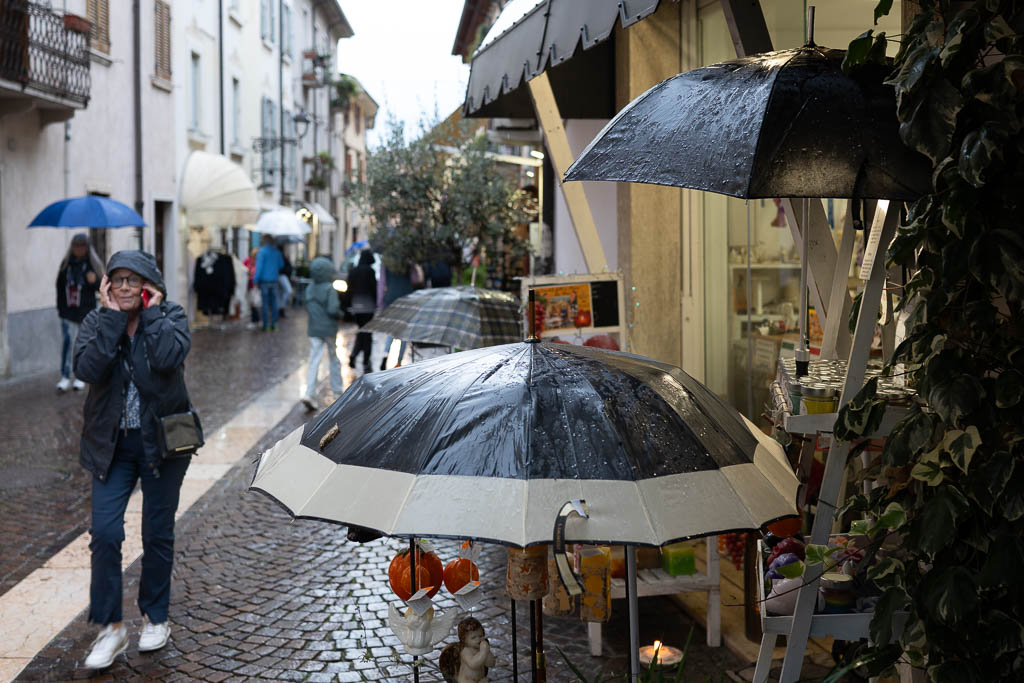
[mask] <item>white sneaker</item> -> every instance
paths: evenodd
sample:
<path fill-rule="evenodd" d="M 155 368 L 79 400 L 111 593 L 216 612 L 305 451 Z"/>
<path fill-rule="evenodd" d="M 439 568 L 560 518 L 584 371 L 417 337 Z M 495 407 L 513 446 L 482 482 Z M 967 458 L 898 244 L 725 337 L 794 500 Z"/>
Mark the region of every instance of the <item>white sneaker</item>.
<path fill-rule="evenodd" d="M 76 391 L 80 391 L 84 389 L 86 385 L 84 382 L 76 378 L 72 384 L 72 388 Z"/>
<path fill-rule="evenodd" d="M 125 651 L 128 646 L 128 638 L 127 629 L 123 624 L 116 628 L 111 624 L 107 624 L 101 631 L 93 643 L 92 648 L 84 663 L 85 667 L 91 669 L 104 669 L 110 666 L 116 657 Z"/>
<path fill-rule="evenodd" d="M 62 392 L 66 392 L 70 388 L 71 384 L 70 378 L 66 377 L 62 377 L 55 387 Z"/>
<path fill-rule="evenodd" d="M 309 411 L 314 411 L 318 409 L 318 404 L 315 398 L 311 396 L 303 396 L 301 401 L 305 407 Z"/>
<path fill-rule="evenodd" d="M 150 622 L 147 617 L 145 619 L 145 624 L 141 632 L 137 649 L 141 652 L 154 651 L 162 648 L 167 644 L 170 634 L 170 625 L 168 621 L 156 624 Z"/>

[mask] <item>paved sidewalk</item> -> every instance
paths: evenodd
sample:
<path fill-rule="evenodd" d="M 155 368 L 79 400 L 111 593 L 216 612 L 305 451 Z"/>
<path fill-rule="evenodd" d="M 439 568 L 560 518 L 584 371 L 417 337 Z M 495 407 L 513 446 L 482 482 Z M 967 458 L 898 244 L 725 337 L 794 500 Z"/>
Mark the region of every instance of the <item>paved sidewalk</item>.
<path fill-rule="evenodd" d="M 0 507 L 0 545 L 5 551 L 0 558 L 0 594 L 4 593 L 88 529 L 90 478 L 77 462 L 85 391 L 60 394 L 55 388 L 57 374 L 45 375 L 0 383 Z M 186 379 L 194 405 L 200 414 L 206 432 L 211 434 L 258 393 L 282 380 L 305 360 L 309 352 L 304 310 L 299 309 L 283 322 L 277 333 L 254 332 L 237 323 L 193 332 L 193 344 L 186 365 Z"/>

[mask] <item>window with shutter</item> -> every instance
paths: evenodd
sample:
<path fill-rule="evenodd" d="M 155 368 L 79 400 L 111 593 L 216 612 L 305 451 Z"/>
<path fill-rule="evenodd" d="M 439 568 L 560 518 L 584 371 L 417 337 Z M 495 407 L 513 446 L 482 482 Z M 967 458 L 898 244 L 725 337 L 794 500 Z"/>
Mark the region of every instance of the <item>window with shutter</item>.
<path fill-rule="evenodd" d="M 154 14 L 155 20 L 154 45 L 155 57 L 155 77 L 170 81 L 172 77 L 171 46 L 171 25 L 170 4 L 164 0 L 155 0 L 155 10 Z"/>
<path fill-rule="evenodd" d="M 269 144 L 269 140 L 272 136 L 273 103 L 267 98 L 263 96 L 261 104 L 261 135 L 264 139 L 263 142 L 261 158 L 261 186 L 272 186 L 273 179 L 273 175 L 271 166 L 273 154 Z"/>
<path fill-rule="evenodd" d="M 92 24 L 89 35 L 90 47 L 95 50 L 108 54 L 110 53 L 109 16 L 109 0 L 87 0 L 86 11 L 87 17 Z"/>

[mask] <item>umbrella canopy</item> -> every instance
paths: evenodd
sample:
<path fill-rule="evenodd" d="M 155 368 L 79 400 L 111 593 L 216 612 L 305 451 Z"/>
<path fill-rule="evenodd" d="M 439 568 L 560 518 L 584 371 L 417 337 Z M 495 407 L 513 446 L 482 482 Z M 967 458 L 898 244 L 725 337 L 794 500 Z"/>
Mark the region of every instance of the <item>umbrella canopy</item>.
<path fill-rule="evenodd" d="M 309 224 L 299 218 L 293 210 L 287 209 L 280 209 L 263 213 L 259 218 L 254 227 L 255 232 L 277 236 L 302 235 L 309 234 L 312 230 Z"/>
<path fill-rule="evenodd" d="M 370 248 L 370 244 L 368 240 L 362 240 L 354 243 L 346 249 L 345 254 L 349 254 L 360 251 L 365 248 Z"/>
<path fill-rule="evenodd" d="M 807 197 L 915 199 L 930 189 L 929 159 L 907 148 L 899 138 L 894 88 L 883 84 L 881 69 L 866 67 L 846 76 L 840 68 L 845 52 L 813 46 L 762 54 L 700 68 L 664 80 L 631 102 L 599 133 L 566 173 L 566 180 L 605 180 L 659 184 L 703 190 L 742 198 Z"/>
<path fill-rule="evenodd" d="M 145 227 L 145 221 L 135 210 L 120 202 L 98 195 L 87 195 L 85 196 L 61 200 L 46 207 L 31 221 L 28 227 L 81 228 Z"/>
<path fill-rule="evenodd" d="M 472 349 L 522 340 L 520 307 L 518 299 L 509 293 L 466 286 L 448 287 L 421 289 L 397 299 L 363 328 L 367 331 L 385 333 L 399 339 L 426 344 L 435 344 L 463 349 Z"/>
<path fill-rule="evenodd" d="M 258 192 L 245 170 L 222 155 L 196 150 L 189 153 L 182 176 L 180 204 L 190 224 L 238 225 L 252 223 L 259 217 L 260 205 Z"/>
<path fill-rule="evenodd" d="M 661 545 L 672 541 L 729 530 L 748 530 L 795 513 L 797 483 L 778 444 L 765 436 L 709 390 L 676 367 L 634 355 L 576 346 L 522 342 L 444 356 L 359 378 L 335 404 L 262 455 L 251 486 L 277 500 L 294 515 L 368 527 L 390 535 L 470 538 L 519 546 L 551 542 L 554 518 L 565 501 L 583 497 L 591 510 L 589 520 L 569 519 L 565 535 L 569 542 Z"/>

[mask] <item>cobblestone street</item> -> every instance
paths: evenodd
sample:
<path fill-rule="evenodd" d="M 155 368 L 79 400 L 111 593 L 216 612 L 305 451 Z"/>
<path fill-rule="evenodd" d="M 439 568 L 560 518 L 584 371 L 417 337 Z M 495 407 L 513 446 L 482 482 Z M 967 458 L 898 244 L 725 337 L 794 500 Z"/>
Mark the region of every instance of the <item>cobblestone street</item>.
<path fill-rule="evenodd" d="M 133 644 L 108 670 L 96 674 L 81 667 L 95 633 L 82 612 L 32 660 L 16 680 L 206 680 L 411 681 L 410 661 L 387 625 L 387 604 L 396 600 L 387 583 L 387 564 L 403 543 L 389 538 L 358 546 L 346 540 L 343 527 L 311 521 L 294 521 L 270 499 L 247 491 L 255 456 L 310 417 L 298 403 L 283 420 L 269 428 L 257 444 L 178 521 L 171 616 L 173 641 L 159 652 L 140 654 L 133 647 L 142 621 L 135 603 L 140 563 L 136 561 L 126 573 L 124 603 Z M 0 406 L 8 416 L 0 437 L 17 448 L 4 448 L 3 468 L 15 473 L 40 469 L 57 474 L 41 485 L 27 474 L 4 493 L 0 537 L 13 548 L 2 565 L 7 588 L 88 527 L 88 484 L 76 461 L 82 395 L 57 395 L 48 376 L 11 385 Z M 295 371 L 308 353 L 304 316 L 298 311 L 275 335 L 249 332 L 236 325 L 196 331 L 188 366 L 189 387 L 209 433 L 232 417 L 251 397 Z M 590 657 L 585 624 L 572 617 L 544 620 L 549 681 L 575 681 L 558 649 L 588 676 L 625 671 L 628 638 L 625 602 L 615 601 L 612 620 L 604 629 L 604 658 Z M 505 553 L 501 547 L 487 546 L 481 559 L 481 577 L 488 597 L 472 611 L 483 622 L 499 662 L 489 675 L 491 681 L 512 681 L 510 610 L 504 591 Z M 641 641 L 685 642 L 692 623 L 669 598 L 641 599 Z M 706 648 L 702 627 L 695 626 L 686 669 L 700 680 L 732 680 L 746 665 L 724 648 Z M 518 605 L 519 680 L 529 680 L 527 605 Z M 422 668 L 422 681 L 441 681 L 434 665 L 439 646 Z M 454 556 L 454 542 L 438 543 L 443 560 Z M 436 602 L 440 610 L 456 608 L 443 591 Z M 346 386 L 357 376 L 343 363 Z M 381 339 L 376 339 L 375 364 L 381 359 Z M 346 325 L 342 334 L 348 344 L 354 328 Z"/>

